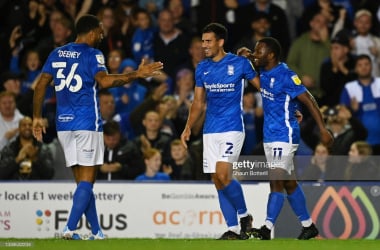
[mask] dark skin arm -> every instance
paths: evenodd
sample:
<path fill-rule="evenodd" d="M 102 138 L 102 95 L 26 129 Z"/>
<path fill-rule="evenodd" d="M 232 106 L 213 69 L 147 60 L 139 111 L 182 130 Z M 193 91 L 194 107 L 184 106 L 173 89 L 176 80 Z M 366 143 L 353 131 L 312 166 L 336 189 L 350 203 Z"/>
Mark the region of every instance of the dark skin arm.
<path fill-rule="evenodd" d="M 139 66 L 137 70 L 124 74 L 109 74 L 104 71 L 99 72 L 95 75 L 95 79 L 98 83 L 101 88 L 119 87 L 124 85 L 130 83 L 139 78 L 143 78 L 155 76 L 160 74 L 160 70 L 163 68 L 163 64 L 160 62 L 156 62 L 148 64 L 145 63 L 144 58 Z"/>
<path fill-rule="evenodd" d="M 307 91 L 298 96 L 297 99 L 303 103 L 307 108 L 314 119 L 319 129 L 320 133 L 320 139 L 323 144 L 329 147 L 333 144 L 334 140 L 332 134 L 326 129 L 324 121 L 321 113 L 317 103 L 316 102 L 313 96 Z"/>
<path fill-rule="evenodd" d="M 246 57 L 247 58 L 252 62 L 250 63 L 254 63 L 254 58 L 252 53 L 251 50 L 245 47 L 244 47 L 237 49 L 237 55 Z M 249 82 L 258 90 L 260 90 L 260 80 L 258 74 L 255 78 L 250 81 Z"/>

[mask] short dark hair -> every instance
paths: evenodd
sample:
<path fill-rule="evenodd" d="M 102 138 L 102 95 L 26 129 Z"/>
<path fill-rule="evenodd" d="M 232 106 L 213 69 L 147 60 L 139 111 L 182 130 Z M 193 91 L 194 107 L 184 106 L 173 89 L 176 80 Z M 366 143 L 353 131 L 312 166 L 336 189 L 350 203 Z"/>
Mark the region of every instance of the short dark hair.
<path fill-rule="evenodd" d="M 219 23 L 211 23 L 207 25 L 203 28 L 202 34 L 203 33 L 215 33 L 217 40 L 222 39 L 224 39 L 226 43 L 228 35 L 228 31 L 227 31 L 226 27 Z"/>
<path fill-rule="evenodd" d="M 361 60 L 365 59 L 368 60 L 372 65 L 372 61 L 370 57 L 366 54 L 359 54 L 361 55 L 357 55 L 355 59 L 355 66 L 359 60 Z"/>
<path fill-rule="evenodd" d="M 275 59 L 280 60 L 281 56 L 282 50 L 281 46 L 278 40 L 272 37 L 265 37 L 261 39 L 257 42 L 264 43 L 265 43 L 270 52 L 274 53 L 274 55 Z"/>
<path fill-rule="evenodd" d="M 75 26 L 77 35 L 79 35 L 86 34 L 100 26 L 100 22 L 98 18 L 96 16 L 88 14 L 87 14 L 80 17 Z"/>
<path fill-rule="evenodd" d="M 121 132 L 120 124 L 118 122 L 111 120 L 112 121 L 107 121 L 103 126 L 103 131 L 104 135 L 114 135 Z"/>

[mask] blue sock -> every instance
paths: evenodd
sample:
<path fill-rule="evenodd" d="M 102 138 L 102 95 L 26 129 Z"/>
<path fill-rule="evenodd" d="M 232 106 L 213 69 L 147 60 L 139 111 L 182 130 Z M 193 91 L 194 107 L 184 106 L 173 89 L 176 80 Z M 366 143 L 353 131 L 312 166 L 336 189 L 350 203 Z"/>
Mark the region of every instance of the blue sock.
<path fill-rule="evenodd" d="M 287 198 L 294 212 L 297 216 L 298 218 L 301 222 L 310 219 L 310 216 L 306 206 L 306 201 L 305 196 L 299 184 L 298 185 L 295 191 L 291 194 L 287 196 Z"/>
<path fill-rule="evenodd" d="M 247 210 L 243 192 L 241 185 L 237 180 L 233 179 L 230 183 L 230 184 L 226 186 L 223 190 L 225 194 L 235 208 L 238 214 L 243 214 L 247 213 Z"/>
<path fill-rule="evenodd" d="M 93 191 L 92 190 L 93 184 L 89 182 L 81 181 L 77 186 L 76 190 L 73 197 L 73 203 L 67 224 L 69 230 L 75 230 L 77 227 L 77 225 L 84 212 L 88 206 L 90 200 L 93 195 Z"/>
<path fill-rule="evenodd" d="M 98 219 L 96 207 L 95 198 L 94 194 L 92 194 L 90 200 L 86 209 L 85 212 L 84 212 L 88 221 L 91 226 L 91 230 L 94 235 L 96 235 L 100 229 L 100 227 Z"/>
<path fill-rule="evenodd" d="M 279 214 L 283 206 L 285 198 L 283 193 L 275 192 L 271 192 L 269 195 L 269 197 L 267 205 L 267 215 L 266 220 L 270 221 L 273 225 L 274 225 Z"/>
<path fill-rule="evenodd" d="M 226 196 L 223 190 L 216 190 L 218 191 L 218 195 L 220 207 L 221 210 L 225 219 L 227 226 L 230 227 L 239 225 L 238 222 L 236 210 L 229 200 Z"/>

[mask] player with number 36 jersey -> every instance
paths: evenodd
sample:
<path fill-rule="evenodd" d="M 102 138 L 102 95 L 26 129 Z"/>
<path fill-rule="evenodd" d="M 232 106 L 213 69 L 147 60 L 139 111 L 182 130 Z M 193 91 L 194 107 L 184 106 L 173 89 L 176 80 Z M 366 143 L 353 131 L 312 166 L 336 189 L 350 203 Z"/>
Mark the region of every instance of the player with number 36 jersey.
<path fill-rule="evenodd" d="M 118 87 L 130 83 L 138 78 L 150 77 L 158 74 L 163 67 L 162 62 L 155 62 L 147 64 L 143 60 L 136 71 L 123 74 L 107 74 L 103 53 L 96 48 L 104 36 L 103 25 L 95 15 L 84 15 L 78 19 L 75 25 L 77 37 L 74 43 L 67 44 L 52 51 L 44 65 L 41 73 L 38 77 L 34 91 L 33 106 L 33 135 L 39 142 L 43 140 L 43 134 L 46 130 L 46 124 L 42 116 L 42 106 L 47 87 L 53 80 L 57 99 L 56 127 L 58 139 L 63 149 L 66 166 L 71 168 L 77 185 L 73 197 L 73 203 L 67 223 L 63 230 L 62 237 L 66 239 L 82 239 L 76 231 L 80 219 L 84 214 L 91 227 L 91 233 L 88 239 L 105 239 L 98 221 L 93 186 L 95 182 L 97 170 L 103 163 L 104 151 L 103 129 L 101 124 L 98 97 L 98 88 Z"/>
<path fill-rule="evenodd" d="M 42 72 L 50 74 L 54 77 L 54 82 L 57 99 L 57 131 L 80 130 L 102 131 L 101 120 L 98 110 L 98 99 L 96 95 L 97 84 L 95 80 L 95 75 L 100 71 L 107 71 L 103 54 L 100 50 L 93 48 L 86 44 L 70 43 L 62 47 L 57 48 L 51 53 L 42 69 Z M 86 67 L 78 67 L 78 65 L 86 65 Z"/>

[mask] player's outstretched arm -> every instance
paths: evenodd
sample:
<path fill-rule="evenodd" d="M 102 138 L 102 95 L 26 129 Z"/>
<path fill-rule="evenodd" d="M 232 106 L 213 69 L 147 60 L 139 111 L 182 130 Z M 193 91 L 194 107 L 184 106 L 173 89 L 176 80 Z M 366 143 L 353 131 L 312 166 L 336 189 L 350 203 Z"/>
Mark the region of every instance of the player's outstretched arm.
<path fill-rule="evenodd" d="M 298 96 L 298 100 L 300 100 L 307 108 L 314 119 L 315 120 L 320 132 L 320 139 L 323 144 L 329 147 L 333 144 L 334 140 L 334 139 L 331 133 L 326 129 L 322 114 L 321 113 L 318 105 L 314 98 L 310 93 L 310 92 L 306 91 Z"/>
<path fill-rule="evenodd" d="M 246 47 L 242 47 L 237 50 L 237 55 L 245 57 L 249 59 L 253 66 L 254 62 L 254 59 L 252 51 Z M 256 77 L 249 81 L 257 90 L 260 90 L 260 80 L 258 74 Z"/>
<path fill-rule="evenodd" d="M 95 79 L 99 84 L 101 88 L 106 88 L 122 86 L 126 84 L 130 83 L 139 78 L 153 77 L 157 75 L 161 74 L 161 70 L 163 69 L 163 63 L 159 62 L 148 63 L 143 59 L 140 64 L 137 70 L 124 74 L 109 74 L 104 71 L 98 72 L 95 77 Z"/>

